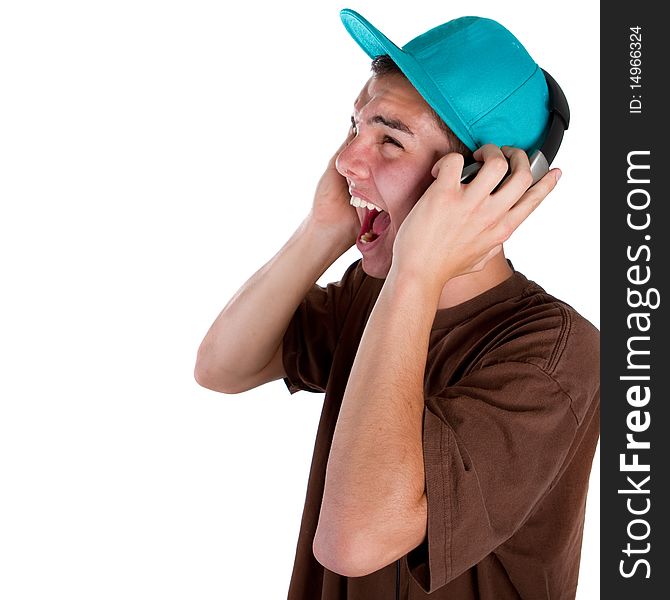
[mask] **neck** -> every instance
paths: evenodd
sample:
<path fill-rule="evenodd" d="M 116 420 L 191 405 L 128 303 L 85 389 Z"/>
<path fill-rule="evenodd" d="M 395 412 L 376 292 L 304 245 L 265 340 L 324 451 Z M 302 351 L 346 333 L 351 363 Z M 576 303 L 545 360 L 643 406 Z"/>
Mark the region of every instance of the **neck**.
<path fill-rule="evenodd" d="M 510 277 L 513 273 L 502 251 L 487 263 L 483 270 L 454 278 L 448 281 L 443 288 L 438 305 L 438 309 L 453 307 L 469 300 L 498 285 Z"/>

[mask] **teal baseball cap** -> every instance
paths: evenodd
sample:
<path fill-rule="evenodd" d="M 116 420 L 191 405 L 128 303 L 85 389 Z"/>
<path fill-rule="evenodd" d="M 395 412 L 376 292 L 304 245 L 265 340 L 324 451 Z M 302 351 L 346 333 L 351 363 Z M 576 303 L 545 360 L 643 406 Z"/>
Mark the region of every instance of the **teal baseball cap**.
<path fill-rule="evenodd" d="M 373 59 L 380 55 L 389 55 L 421 95 L 463 143 L 472 151 L 487 143 L 520 147 L 529 153 L 542 146 L 550 115 L 547 83 L 541 69 L 513 34 L 495 20 L 474 16 L 466 16 L 449 21 L 418 36 L 400 48 L 358 13 L 349 8 L 339 12 L 345 28 L 362 49 Z"/>

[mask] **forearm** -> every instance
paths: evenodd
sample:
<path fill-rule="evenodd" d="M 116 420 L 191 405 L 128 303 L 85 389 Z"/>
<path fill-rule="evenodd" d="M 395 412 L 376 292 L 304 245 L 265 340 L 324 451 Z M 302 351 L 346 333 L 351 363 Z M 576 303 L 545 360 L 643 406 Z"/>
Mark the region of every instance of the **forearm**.
<path fill-rule="evenodd" d="M 235 381 L 256 373 L 263 369 L 276 353 L 292 316 L 309 289 L 323 273 L 347 248 L 336 235 L 330 235 L 307 218 L 274 257 L 254 274 L 235 294 L 226 305 L 211 326 L 199 347 L 195 371 L 197 380 L 209 387 L 224 387 L 233 386 Z"/>
<path fill-rule="evenodd" d="M 366 327 L 353 365 L 340 411 L 328 462 L 325 490 L 317 536 L 316 546 L 338 544 L 341 536 L 361 535 L 397 552 L 407 552 L 421 542 L 425 522 L 424 471 L 422 445 L 422 428 L 424 405 L 424 374 L 431 328 L 439 299 L 439 288 L 416 279 L 398 278 L 392 268 L 387 278 Z M 392 561 L 395 557 L 387 556 L 385 560 Z"/>

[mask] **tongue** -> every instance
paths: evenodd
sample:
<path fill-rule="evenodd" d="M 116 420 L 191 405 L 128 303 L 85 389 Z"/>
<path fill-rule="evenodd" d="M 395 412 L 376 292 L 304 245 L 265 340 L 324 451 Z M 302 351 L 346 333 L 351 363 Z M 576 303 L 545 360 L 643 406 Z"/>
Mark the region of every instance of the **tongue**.
<path fill-rule="evenodd" d="M 389 226 L 390 222 L 390 216 L 388 212 L 382 211 L 374 220 L 372 224 L 372 230 L 374 234 L 379 235 Z"/>

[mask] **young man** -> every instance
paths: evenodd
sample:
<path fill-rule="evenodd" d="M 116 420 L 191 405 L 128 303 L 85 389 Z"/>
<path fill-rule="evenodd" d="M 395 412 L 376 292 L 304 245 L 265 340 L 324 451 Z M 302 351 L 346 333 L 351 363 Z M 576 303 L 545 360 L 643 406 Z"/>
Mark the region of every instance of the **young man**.
<path fill-rule="evenodd" d="M 575 598 L 588 477 L 599 431 L 599 332 L 572 309 L 514 270 L 502 252 L 502 244 L 555 186 L 560 172 L 554 168 L 533 186 L 526 151 L 539 147 L 547 130 L 547 87 L 542 72 L 511 33 L 493 21 L 471 17 L 454 20 L 428 32 L 399 49 L 357 13 L 345 9 L 341 14 L 348 31 L 374 60 L 374 73 L 354 103 L 351 131 L 320 180 L 310 213 L 282 249 L 237 292 L 214 322 L 199 349 L 195 375 L 200 385 L 226 393 L 238 393 L 282 377 L 290 389 L 325 393 L 288 599 L 350 599 L 431 598 L 437 600 Z M 341 281 L 322 288 L 314 283 L 354 242 L 363 257 L 348 268 Z M 464 155 L 484 163 L 471 183 L 461 183 Z"/>

